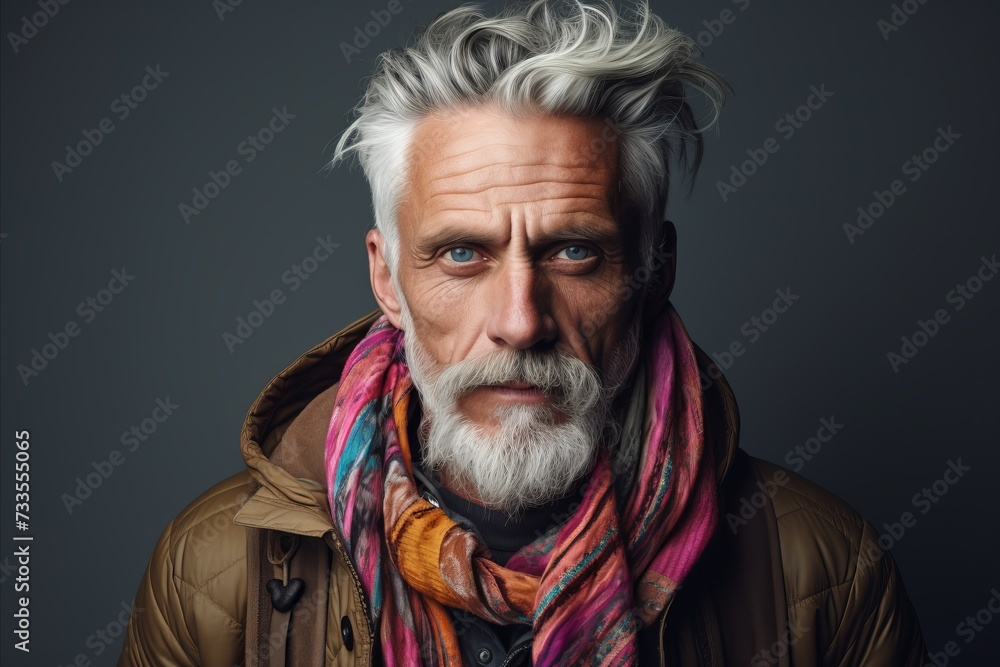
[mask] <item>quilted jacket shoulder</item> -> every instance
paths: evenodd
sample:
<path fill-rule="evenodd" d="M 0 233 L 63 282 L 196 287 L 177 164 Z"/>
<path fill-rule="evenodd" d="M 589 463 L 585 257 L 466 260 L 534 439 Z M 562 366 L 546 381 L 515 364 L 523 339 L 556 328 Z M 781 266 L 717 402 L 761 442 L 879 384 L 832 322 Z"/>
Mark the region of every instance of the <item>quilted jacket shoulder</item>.
<path fill-rule="evenodd" d="M 760 665 L 771 664 L 770 658 L 787 651 L 792 665 L 923 665 L 926 652 L 916 613 L 903 587 L 900 573 L 890 553 L 877 545 L 878 533 L 866 519 L 841 498 L 791 471 L 759 459 L 752 459 L 771 497 L 778 531 L 788 611 L 788 625 L 777 645 L 759 653 Z"/>
<path fill-rule="evenodd" d="M 119 666 L 153 667 L 164 665 L 215 667 L 233 667 L 244 662 L 244 630 L 246 613 L 247 551 L 246 528 L 233 522 L 233 517 L 254 491 L 256 483 L 247 471 L 242 471 L 212 486 L 193 501 L 166 526 L 155 546 L 136 595 Z"/>

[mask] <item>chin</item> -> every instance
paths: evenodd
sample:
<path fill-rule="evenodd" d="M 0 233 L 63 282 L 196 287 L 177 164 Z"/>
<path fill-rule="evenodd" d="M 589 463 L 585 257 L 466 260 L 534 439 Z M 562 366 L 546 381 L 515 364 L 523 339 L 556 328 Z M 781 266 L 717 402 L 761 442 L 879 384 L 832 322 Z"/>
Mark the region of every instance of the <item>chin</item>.
<path fill-rule="evenodd" d="M 571 420 L 564 417 L 559 424 L 554 416 L 560 412 L 551 406 L 515 405 L 498 407 L 496 425 L 482 427 L 455 412 L 433 421 L 424 448 L 424 461 L 431 469 L 444 472 L 449 478 L 474 491 L 484 505 L 511 511 L 538 506 L 567 494 L 580 478 L 591 470 L 601 439 L 601 418 L 598 410 Z"/>
<path fill-rule="evenodd" d="M 481 430 L 494 432 L 501 431 L 516 437 L 518 433 L 535 431 L 539 429 L 545 429 L 565 424 L 570 420 L 570 416 L 563 411 L 551 404 L 527 404 L 495 405 L 486 419 L 479 419 L 463 414 L 466 423 Z"/>

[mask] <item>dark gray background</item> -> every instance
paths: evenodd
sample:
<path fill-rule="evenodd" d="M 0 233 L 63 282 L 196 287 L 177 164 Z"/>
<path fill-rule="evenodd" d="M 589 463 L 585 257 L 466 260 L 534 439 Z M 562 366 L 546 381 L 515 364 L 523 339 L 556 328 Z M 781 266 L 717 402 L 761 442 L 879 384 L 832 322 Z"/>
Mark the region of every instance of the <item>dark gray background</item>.
<path fill-rule="evenodd" d="M 348 63 L 340 47 L 387 2 L 244 2 L 222 17 L 208 0 L 193 3 L 69 2 L 16 52 L 5 37 L 2 55 L 2 495 L 2 653 L 5 664 L 63 665 L 82 653 L 96 665 L 113 665 L 121 646 L 120 636 L 108 647 L 95 637 L 133 596 L 152 547 L 164 525 L 205 488 L 242 467 L 238 436 L 246 410 L 266 382 L 303 351 L 373 307 L 362 237 L 372 221 L 367 187 L 359 169 L 322 170 L 379 53 L 455 3 L 403 0 L 403 11 Z M 695 341 L 710 354 L 742 340 L 747 350 L 727 371 L 741 407 L 744 449 L 780 463 L 830 416 L 845 426 L 800 472 L 848 500 L 879 528 L 910 510 L 918 520 L 892 547 L 932 651 L 957 640 L 962 651 L 950 664 L 975 665 L 999 655 L 1000 618 L 966 644 L 955 626 L 984 607 L 999 579 L 997 569 L 997 329 L 1000 280 L 992 280 L 958 312 L 945 295 L 1000 249 L 995 202 L 997 183 L 997 3 L 927 1 L 886 41 L 876 24 L 893 12 L 889 2 L 823 2 L 714 0 L 652 3 L 667 22 L 695 35 L 727 8 L 736 18 L 716 37 L 701 36 L 706 61 L 728 78 L 736 91 L 708 140 L 706 159 L 691 199 L 675 196 L 669 212 L 679 233 L 679 269 L 673 300 Z M 13 650 L 13 433 L 23 428 L 31 433 L 31 656 Z M 150 415 L 158 397 L 181 407 L 70 515 L 61 498 L 120 445 L 120 434 Z M 187 226 L 177 208 L 230 159 L 240 159 L 244 170 Z M 231 354 L 221 336 L 275 287 L 289 299 Z M 952 317 L 910 363 L 893 372 L 886 356 L 940 307 Z M 842 227 L 899 177 L 908 189 L 853 245 Z M 715 185 L 770 136 L 781 148 L 724 203 Z M 50 166 L 106 116 L 116 128 L 60 183 Z M 320 234 L 342 245 L 297 291 L 290 292 L 281 274 L 312 251 Z M 902 164 L 949 126 L 961 136 L 916 183 L 901 173 Z M 268 123 L 274 106 L 297 117 L 252 163 L 244 163 L 236 146 Z M 26 385 L 16 370 L 72 319 L 82 331 Z M 957 459 L 972 468 L 927 514 L 916 512 L 911 499 Z M 112 270 L 124 268 L 136 278 L 93 322 L 84 323 L 76 305 L 106 286 Z M 110 104 L 157 65 L 170 74 L 125 120 L 115 117 Z M 775 131 L 775 122 L 805 102 L 813 84 L 835 93 L 790 139 Z M 779 287 L 800 297 L 754 344 L 740 331 L 744 323 L 770 306 Z M 2 5 L 2 33 L 22 30 L 22 18 L 39 11 L 37 3 L 8 1 Z"/>

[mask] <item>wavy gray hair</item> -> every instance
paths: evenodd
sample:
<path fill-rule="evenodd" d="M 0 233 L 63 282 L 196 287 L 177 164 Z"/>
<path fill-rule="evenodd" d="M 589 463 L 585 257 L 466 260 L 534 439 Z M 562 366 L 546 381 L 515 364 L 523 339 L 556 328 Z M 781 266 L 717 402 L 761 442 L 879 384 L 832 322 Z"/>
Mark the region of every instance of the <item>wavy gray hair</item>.
<path fill-rule="evenodd" d="M 687 166 L 688 150 L 694 149 L 690 172 L 692 186 L 703 155 L 702 132 L 715 124 L 729 86 L 722 77 L 696 60 L 695 42 L 654 15 L 643 0 L 632 13 L 620 14 L 610 2 L 587 4 L 578 1 L 538 0 L 512 5 L 496 16 L 487 16 L 479 6 L 464 5 L 439 16 L 419 34 L 414 45 L 382 52 L 355 119 L 338 141 L 330 166 L 356 151 L 371 188 L 376 225 L 384 237 L 386 261 L 395 281 L 398 256 L 397 208 L 404 191 L 411 138 L 416 122 L 431 112 L 473 105 L 492 105 L 509 114 L 550 113 L 605 119 L 613 135 L 594 140 L 594 151 L 606 150 L 608 143 L 619 141 L 619 188 L 628 204 L 639 214 L 642 263 L 653 275 L 653 255 L 660 244 L 668 194 L 671 159 Z M 710 121 L 701 130 L 685 95 L 685 87 L 703 92 L 713 107 Z"/>

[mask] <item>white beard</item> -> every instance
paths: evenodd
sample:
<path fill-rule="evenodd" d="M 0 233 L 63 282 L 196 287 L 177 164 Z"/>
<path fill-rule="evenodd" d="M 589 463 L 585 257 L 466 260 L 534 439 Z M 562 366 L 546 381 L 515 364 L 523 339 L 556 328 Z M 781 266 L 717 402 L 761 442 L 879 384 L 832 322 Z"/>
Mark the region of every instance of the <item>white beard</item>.
<path fill-rule="evenodd" d="M 599 446 L 617 439 L 618 427 L 611 404 L 633 367 L 638 354 L 639 318 L 635 320 L 627 336 L 612 349 L 608 375 L 603 381 L 596 369 L 575 357 L 558 351 L 542 352 L 509 348 L 439 368 L 415 334 L 407 307 L 402 306 L 406 360 L 424 412 L 422 449 L 423 463 L 431 471 L 445 473 L 453 491 L 476 498 L 481 505 L 514 513 L 526 507 L 536 507 L 568 494 L 575 482 L 592 469 Z M 473 424 L 456 406 L 461 395 L 479 386 L 509 382 L 524 381 L 539 386 L 550 400 L 543 404 L 497 405 L 492 412 L 499 424 L 495 427 Z"/>

